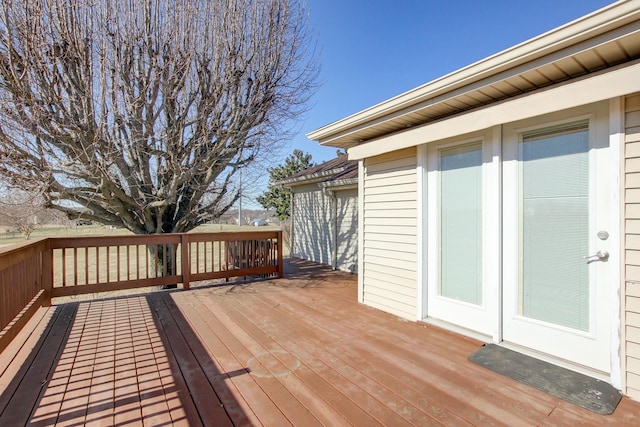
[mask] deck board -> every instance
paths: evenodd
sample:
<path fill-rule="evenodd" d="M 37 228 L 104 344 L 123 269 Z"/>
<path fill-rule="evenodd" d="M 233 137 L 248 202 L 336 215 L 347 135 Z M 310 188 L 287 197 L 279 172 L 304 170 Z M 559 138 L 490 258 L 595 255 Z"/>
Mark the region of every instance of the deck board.
<path fill-rule="evenodd" d="M 356 277 L 295 260 L 288 264 L 287 278 L 238 284 L 195 286 L 189 291 L 162 292 L 71 302 L 40 310 L 15 341 L 0 356 L 0 425 L 159 425 L 310 426 L 317 425 L 346 426 L 403 425 L 490 426 L 639 425 L 640 404 L 624 397 L 613 416 L 600 416 L 483 368 L 468 361 L 468 356 L 479 348 L 480 342 L 422 323 L 405 321 L 386 313 L 358 304 Z"/>

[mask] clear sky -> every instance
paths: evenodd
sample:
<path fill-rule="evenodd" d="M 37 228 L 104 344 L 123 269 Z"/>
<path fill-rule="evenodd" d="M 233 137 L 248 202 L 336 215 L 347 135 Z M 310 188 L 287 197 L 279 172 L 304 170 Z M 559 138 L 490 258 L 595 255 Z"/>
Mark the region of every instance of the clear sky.
<path fill-rule="evenodd" d="M 282 159 L 296 148 L 312 154 L 313 159 L 317 164 L 335 157 L 336 149 L 323 147 L 307 139 L 304 134 L 395 96 L 592 12 L 614 2 L 610 0 L 467 0 L 307 0 L 310 24 L 317 37 L 321 69 L 320 79 L 322 83 L 312 100 L 313 104 L 303 121 L 298 124 L 299 132 L 283 151 Z"/>

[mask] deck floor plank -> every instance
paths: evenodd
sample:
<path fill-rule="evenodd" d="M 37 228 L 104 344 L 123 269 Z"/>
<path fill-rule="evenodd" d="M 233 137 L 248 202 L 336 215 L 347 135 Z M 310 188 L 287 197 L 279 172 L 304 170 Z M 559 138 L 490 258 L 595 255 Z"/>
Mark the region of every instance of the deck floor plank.
<path fill-rule="evenodd" d="M 196 406 L 194 399 L 187 383 L 188 377 L 184 377 L 180 375 L 173 375 L 173 372 L 181 372 L 181 365 L 182 356 L 176 354 L 172 345 L 168 333 L 175 331 L 175 326 L 170 331 L 161 326 L 157 330 L 162 341 L 155 344 L 157 346 L 165 342 L 166 351 L 162 350 L 165 354 L 156 357 L 156 361 L 160 375 L 172 423 L 176 426 L 197 426 L 202 425 L 201 416 Z M 156 304 L 153 304 L 154 299 L 150 298 L 148 300 L 152 305 L 152 309 L 156 314 L 156 318 L 159 325 L 163 325 L 163 322 L 158 313 L 158 308 Z M 195 395 L 205 394 L 205 390 L 197 390 L 197 393 L 192 393 Z M 165 318 L 165 323 L 169 321 L 169 318 Z"/>
<path fill-rule="evenodd" d="M 320 395 L 310 388 L 295 375 L 283 375 L 278 378 L 298 399 L 323 425 L 339 425 L 345 423 L 345 419 L 336 411 L 324 401 Z M 176 298 L 180 297 L 187 298 L 191 301 L 188 303 L 197 309 L 201 319 L 209 319 L 209 328 L 197 327 L 198 332 L 207 331 L 219 330 L 224 327 L 221 323 L 211 323 L 211 320 L 215 319 L 214 312 L 218 311 L 215 305 L 208 300 L 198 298 L 195 293 L 189 296 L 181 295 L 176 295 Z M 233 358 L 233 363 L 239 363 L 230 351 L 222 352 L 221 349 L 226 349 L 225 345 L 216 335 L 214 340 L 212 333 L 207 336 L 203 337 L 207 343 L 214 343 L 210 349 L 215 349 L 215 357 L 224 357 L 229 360 Z"/>
<path fill-rule="evenodd" d="M 293 425 L 287 414 L 279 410 L 273 399 L 278 400 L 283 398 L 283 393 L 288 392 L 276 383 L 266 378 L 261 378 L 250 375 L 238 375 L 232 380 L 261 422 L 267 425 Z M 235 360 L 230 365 L 220 366 L 222 370 L 229 372 L 246 370 L 246 362 L 252 357 L 252 353 L 248 350 L 238 337 L 240 330 L 236 324 L 230 325 L 220 322 L 223 327 L 216 329 L 216 335 L 221 338 L 227 348 L 233 353 Z M 298 408 L 298 401 L 290 401 L 291 412 L 295 412 Z M 211 313 L 211 321 L 220 320 L 217 313 Z M 289 400 L 293 396 L 287 396 Z"/>
<path fill-rule="evenodd" d="M 135 325 L 133 334 L 135 367 L 138 384 L 142 416 L 145 425 L 159 425 L 171 421 L 168 405 L 165 398 L 165 393 L 156 360 L 156 350 L 154 342 L 160 340 L 148 304 L 140 299 L 140 313 L 141 317 Z M 166 349 L 159 345 L 160 354 L 166 354 Z"/>
<path fill-rule="evenodd" d="M 85 422 L 86 426 L 110 426 L 114 425 L 114 403 L 113 399 L 114 393 L 114 364 L 115 366 L 114 352 L 116 336 L 116 300 L 105 301 L 101 309 L 101 314 L 99 322 L 98 339 L 98 343 L 89 393 L 89 399 L 87 415 Z"/>
<path fill-rule="evenodd" d="M 167 335 L 169 344 L 174 358 L 178 361 L 177 365 L 184 379 L 196 407 L 202 408 L 199 417 L 203 423 L 214 423 L 220 426 L 232 426 L 231 422 L 221 403 L 215 390 L 211 385 L 198 360 L 192 351 L 195 343 L 190 344 L 181 332 L 180 326 L 176 323 L 176 319 L 172 316 L 161 295 L 157 294 L 148 297 L 156 312 L 162 326 Z"/>
<path fill-rule="evenodd" d="M 363 363 L 369 362 L 378 369 L 385 367 L 387 371 L 410 387 L 423 390 L 430 396 L 434 396 L 444 408 L 450 408 L 471 423 L 477 425 L 516 425 L 519 417 L 512 414 L 507 414 L 499 407 L 495 406 L 492 402 L 481 399 L 474 408 L 471 404 L 480 399 L 473 394 L 462 395 L 457 392 L 466 386 L 454 381 L 458 374 L 443 367 L 441 363 L 448 363 L 439 359 L 429 360 L 428 368 L 421 371 L 423 364 L 415 365 L 414 360 L 424 360 L 427 355 L 418 353 L 407 353 L 406 345 L 394 345 L 392 337 L 385 339 L 374 336 L 367 336 L 367 331 L 355 333 L 348 328 L 333 328 L 331 321 L 334 316 L 323 309 L 311 308 L 314 312 L 300 318 L 299 322 L 306 325 L 310 328 L 319 329 L 321 336 L 327 337 L 327 344 L 332 343 L 355 359 Z M 280 305 L 281 309 L 289 312 L 288 316 L 306 306 L 295 298 L 281 296 L 285 303 Z M 386 320 L 398 323 L 397 328 L 405 323 L 390 315 Z M 455 352 L 451 351 L 448 357 L 454 357 Z M 365 329 L 373 328 L 370 323 Z M 429 342 L 422 337 L 423 343 Z M 429 351 L 434 349 L 429 344 Z M 396 339 L 401 335 L 396 333 Z M 344 322 L 350 322 L 346 318 Z"/>
<path fill-rule="evenodd" d="M 365 377 L 354 375 L 354 372 L 347 369 L 343 361 L 324 357 L 321 349 L 317 349 L 307 340 L 305 335 L 299 335 L 299 345 L 295 343 L 295 339 L 291 341 L 284 340 L 276 341 L 275 337 L 282 338 L 286 337 L 286 330 L 284 326 L 270 321 L 266 331 L 257 324 L 271 315 L 267 312 L 262 316 L 256 305 L 252 304 L 245 306 L 235 304 L 239 299 L 232 301 L 225 301 L 226 308 L 233 321 L 239 325 L 256 340 L 262 343 L 265 349 L 271 349 L 274 358 L 278 358 L 280 354 L 293 354 L 304 360 L 308 367 L 326 379 L 345 395 L 348 400 L 372 416 L 383 425 L 410 425 L 411 421 L 402 416 L 398 417 L 399 413 L 406 412 L 412 405 L 408 402 L 400 402 L 397 395 L 386 393 L 381 396 L 375 391 L 379 384 L 370 381 Z M 305 313 L 301 311 L 300 315 L 304 317 Z M 396 406 L 395 410 L 389 406 Z M 309 348 L 308 352 L 305 347 Z"/>
<path fill-rule="evenodd" d="M 343 426 L 398 425 L 621 426 L 640 426 L 640 403 L 624 398 L 612 416 L 597 415 L 469 362 L 468 358 L 482 343 L 420 322 L 409 322 L 357 303 L 357 277 L 292 259 L 288 264 L 287 278 L 238 284 L 194 286 L 188 291 L 162 292 L 65 303 L 39 312 L 0 357 L 0 426 L 8 425 L 186 425 L 320 425 Z"/>
<path fill-rule="evenodd" d="M 138 390 L 138 381 L 135 375 L 135 365 L 133 328 L 139 318 L 139 299 L 129 298 L 118 304 L 117 310 L 116 330 L 118 334 L 114 349 L 114 405 L 116 409 L 114 415 L 114 425 L 128 425 L 137 423 L 142 426 L 142 415 Z"/>
<path fill-rule="evenodd" d="M 246 373 L 246 369 L 237 364 L 237 360 L 218 338 L 213 331 L 218 329 L 220 325 L 211 325 L 211 320 L 201 323 L 196 335 L 183 318 L 180 328 L 186 339 L 193 347 L 194 354 L 200 362 L 204 372 L 215 389 L 220 400 L 232 422 L 236 426 L 243 426 L 256 425 L 260 423 L 236 386 L 234 382 L 235 377 Z M 172 312 L 180 311 L 174 301 L 183 301 L 180 294 L 175 294 L 173 299 L 165 298 L 165 302 Z M 198 308 L 180 304 L 185 313 L 194 311 Z M 199 339 L 203 341 L 202 345 L 193 346 Z M 215 353 L 208 352 L 204 347 L 215 349 Z"/>
<path fill-rule="evenodd" d="M 33 350 L 38 344 L 40 338 L 48 326 L 50 317 L 55 315 L 56 307 L 41 307 L 13 340 L 14 345 L 9 345 L 4 351 L 0 352 L 0 393 L 1 395 L 9 384 L 9 379 L 13 378 L 21 368 L 25 359 L 27 359 Z"/>
<path fill-rule="evenodd" d="M 315 330 L 314 325 L 305 325 L 300 322 L 292 323 L 287 320 L 291 318 L 282 315 L 264 300 L 256 299 L 250 303 L 245 300 L 240 301 L 244 309 L 239 312 L 254 314 L 255 321 L 260 321 L 266 333 L 270 332 L 268 325 L 261 320 L 271 317 L 280 321 L 278 333 L 272 335 L 277 337 L 279 344 L 292 350 L 306 360 L 312 354 L 323 359 L 328 364 L 335 367 L 344 375 L 350 377 L 375 397 L 399 413 L 411 422 L 417 425 L 437 424 L 451 426 L 473 425 L 450 411 L 445 409 L 422 392 L 413 388 L 408 384 L 400 381 L 393 375 L 386 372 L 395 372 L 395 367 L 380 365 L 374 366 L 367 360 L 356 353 L 348 351 L 344 351 L 342 346 L 335 346 L 336 342 L 325 339 Z M 304 337 L 304 342 L 299 338 Z"/>
<path fill-rule="evenodd" d="M 196 356 L 204 360 L 208 358 L 212 361 L 214 366 L 204 370 L 209 379 L 214 386 L 222 403 L 235 426 L 256 425 L 261 424 L 253 410 L 244 399 L 238 387 L 246 380 L 238 380 L 237 377 L 244 376 L 249 373 L 246 367 L 241 364 L 237 358 L 226 346 L 218 336 L 222 331 L 223 326 L 203 307 L 199 303 L 185 300 L 183 293 L 173 295 L 172 299 L 166 303 L 173 310 L 179 310 L 175 302 L 179 302 L 180 307 L 189 306 L 188 322 L 195 329 L 183 328 L 186 333 L 192 332 L 187 341 L 192 343 L 201 339 L 203 344 L 197 347 Z M 197 330 L 197 335 L 193 332 Z"/>
<path fill-rule="evenodd" d="M 69 340 L 70 346 L 65 346 L 63 358 L 66 362 L 62 371 L 56 377 L 63 380 L 68 378 L 67 386 L 62 397 L 58 418 L 56 424 L 60 426 L 71 426 L 80 422 L 84 425 L 88 407 L 89 393 L 93 371 L 93 366 L 96 350 L 98 345 L 97 332 L 100 303 L 91 303 L 79 304 L 77 314 L 71 331 L 71 335 Z"/>
<path fill-rule="evenodd" d="M 348 393 L 347 397 L 377 419 L 381 423 L 385 425 L 393 424 L 398 425 L 407 424 L 424 425 L 437 424 L 435 420 L 431 419 L 422 411 L 396 393 L 349 364 L 349 361 L 337 355 L 332 354 L 310 340 L 304 330 L 298 329 L 299 334 L 291 333 L 285 323 L 274 325 L 272 321 L 264 321 L 267 316 L 273 317 L 273 313 L 269 316 L 269 310 L 262 312 L 258 307 L 258 302 L 253 301 L 248 305 L 241 305 L 234 307 L 236 316 L 244 316 L 244 321 L 238 318 L 237 321 L 255 329 L 253 333 L 258 335 L 266 342 L 271 342 L 270 347 L 299 356 L 302 360 L 309 361 L 309 366 L 317 372 L 324 372 L 328 369 L 332 369 L 353 387 L 353 392 Z M 336 383 L 341 392 L 345 393 L 350 389 Z M 358 399 L 357 396 L 368 396 L 366 400 Z M 252 313 L 248 317 L 245 313 Z"/>
<path fill-rule="evenodd" d="M 467 379 L 471 375 L 489 374 L 486 370 L 477 371 L 476 366 L 467 361 L 466 356 L 477 349 L 480 343 L 470 341 L 461 346 L 462 351 L 457 351 L 450 339 L 439 344 L 428 335 L 412 326 L 406 328 L 409 324 L 390 315 L 381 314 L 377 319 L 360 318 L 356 313 L 343 320 L 345 328 L 324 327 L 323 335 L 328 335 L 333 342 L 351 343 L 356 346 L 355 355 L 368 355 L 368 359 L 375 360 L 375 365 L 386 363 L 393 364 L 397 373 L 406 370 L 406 375 L 417 375 L 416 380 L 420 382 L 430 378 L 429 383 L 439 385 L 438 389 L 433 389 L 433 394 L 443 397 L 449 396 L 451 401 L 459 398 L 463 399 L 457 411 L 469 412 L 470 422 L 488 424 L 493 417 L 493 422 L 500 424 L 508 420 L 508 425 L 527 425 L 531 418 L 523 418 L 518 415 L 526 414 L 533 418 L 541 412 L 547 413 L 553 409 L 553 405 L 548 402 L 535 408 L 537 402 L 530 400 L 525 404 L 511 398 L 513 390 L 509 390 L 508 384 L 496 391 L 502 396 L 488 395 L 482 391 L 457 397 L 454 393 L 458 390 L 470 388 Z M 287 303 L 280 306 L 295 313 L 314 303 L 314 313 L 301 317 L 301 323 L 313 318 L 315 325 L 330 325 L 331 319 L 343 312 L 338 303 L 332 305 L 318 306 L 318 302 L 305 301 L 305 294 L 301 293 L 294 298 L 290 295 L 283 296 Z M 369 347 L 387 350 L 376 354 L 369 351 Z M 512 381 L 514 387 L 530 389 Z M 414 360 L 426 361 L 427 363 L 414 364 Z M 425 343 L 429 346 L 429 351 L 425 352 Z M 539 393 L 545 399 L 547 394 Z M 514 405 L 505 409 L 508 404 Z M 458 356 L 464 354 L 463 358 Z"/>
<path fill-rule="evenodd" d="M 261 370 L 262 372 L 253 372 L 252 375 L 259 375 L 256 381 L 265 376 L 274 376 L 294 397 L 303 407 L 296 404 L 297 415 L 289 410 L 290 400 L 278 399 L 282 404 L 281 408 L 282 412 L 290 412 L 289 417 L 296 426 L 302 421 L 305 425 L 313 425 L 319 421 L 325 425 L 333 425 L 345 423 L 345 418 L 322 400 L 322 395 L 317 393 L 300 379 L 297 368 L 295 375 L 288 375 L 289 368 L 288 364 L 293 360 L 286 359 L 271 365 L 267 368 L 256 363 L 253 367 Z M 199 298 L 192 297 L 193 305 L 199 307 L 203 317 L 213 320 L 220 312 L 210 300 L 205 299 L 206 304 L 201 303 Z M 279 358 L 271 353 L 267 347 L 254 347 L 253 352 L 243 352 L 243 358 L 250 362 L 257 355 L 268 361 L 277 362 Z M 222 338 L 234 345 L 233 341 L 239 338 L 237 334 L 225 334 Z M 216 330 L 227 327 L 222 320 Z M 235 324 L 231 319 L 231 325 Z"/>
<path fill-rule="evenodd" d="M 60 357 L 60 353 L 68 336 L 75 314 L 77 306 L 69 304 L 56 310 L 57 314 L 52 317 L 48 327 L 44 331 L 43 338 L 35 348 L 25 364 L 15 377 L 15 387 L 8 387 L 0 398 L 0 425 L 13 426 L 25 425 L 29 421 L 40 398 L 42 391 L 53 368 L 56 359 Z"/>

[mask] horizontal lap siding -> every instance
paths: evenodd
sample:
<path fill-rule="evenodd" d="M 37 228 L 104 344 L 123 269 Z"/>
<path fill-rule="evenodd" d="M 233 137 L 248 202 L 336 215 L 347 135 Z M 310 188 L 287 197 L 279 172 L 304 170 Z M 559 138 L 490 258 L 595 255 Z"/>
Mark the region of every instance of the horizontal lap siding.
<path fill-rule="evenodd" d="M 364 160 L 364 199 L 363 220 L 364 246 L 361 252 L 363 256 L 363 299 L 366 304 L 408 319 L 415 319 L 417 299 L 417 231 L 418 197 L 416 148 L 412 148 Z"/>
<path fill-rule="evenodd" d="M 331 266 L 332 240 L 332 200 L 324 194 L 317 185 L 313 185 L 303 186 L 294 189 L 294 210 L 292 222 L 293 234 L 292 256 Z"/>
<path fill-rule="evenodd" d="M 640 399 L 640 93 L 626 98 L 625 131 L 625 271 L 626 289 L 624 306 L 626 323 L 625 327 L 626 383 L 626 394 L 635 399 Z"/>

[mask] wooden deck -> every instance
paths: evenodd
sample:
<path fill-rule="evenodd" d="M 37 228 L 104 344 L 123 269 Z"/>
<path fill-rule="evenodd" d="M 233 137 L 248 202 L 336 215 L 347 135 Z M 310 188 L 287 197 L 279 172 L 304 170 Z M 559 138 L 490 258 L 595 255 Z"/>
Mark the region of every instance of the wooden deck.
<path fill-rule="evenodd" d="M 640 422 L 640 404 L 624 398 L 613 416 L 597 415 L 470 363 L 467 358 L 481 343 L 424 324 L 406 321 L 356 303 L 356 277 L 295 260 L 287 265 L 286 278 L 235 285 L 194 287 L 188 291 L 160 292 L 122 297 L 71 302 L 40 310 L 9 348 L 0 355 L 0 426 L 43 425 L 229 425 L 302 426 L 501 425 L 516 426 L 549 425 L 637 426 Z"/>

